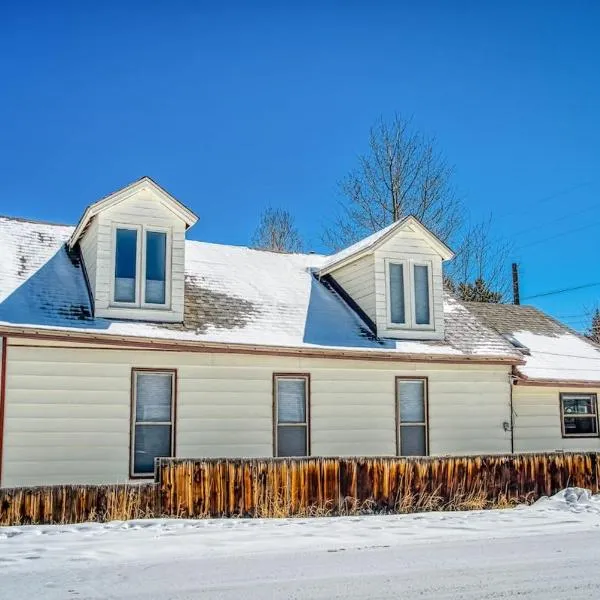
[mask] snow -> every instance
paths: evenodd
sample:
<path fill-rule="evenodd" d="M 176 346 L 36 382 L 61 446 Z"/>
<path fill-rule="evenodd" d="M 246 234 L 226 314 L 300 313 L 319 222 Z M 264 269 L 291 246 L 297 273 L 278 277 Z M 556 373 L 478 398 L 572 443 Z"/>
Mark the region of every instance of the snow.
<path fill-rule="evenodd" d="M 600 382 L 600 350 L 589 342 L 574 334 L 566 331 L 560 335 L 543 335 L 526 331 L 517 331 L 513 334 L 519 342 L 530 350 L 530 355 L 523 356 L 527 364 L 519 367 L 519 371 L 526 377 L 532 379 L 548 379 L 596 381 Z"/>
<path fill-rule="evenodd" d="M 186 313 L 194 321 L 181 328 L 141 322 L 111 320 L 93 317 L 82 267 L 67 252 L 64 245 L 73 231 L 72 227 L 50 225 L 0 217 L 0 325 L 66 330 L 71 332 L 199 342 L 303 348 L 391 352 L 415 355 L 500 357 L 510 359 L 519 356 L 505 340 L 487 328 L 448 295 L 443 303 L 448 312 L 445 324 L 446 338 L 443 342 L 376 339 L 355 312 L 334 292 L 317 279 L 314 274 L 328 258 L 320 255 L 284 254 L 260 251 L 248 248 L 192 241 L 186 241 L 186 298 L 195 303 Z"/>
<path fill-rule="evenodd" d="M 420 513 L 408 515 L 268 520 L 170 520 L 166 519 L 59 526 L 29 526 L 0 528 L 0 598 L 42 597 L 50 600 L 66 598 L 226 598 L 375 598 L 402 597 L 453 598 L 504 598 L 517 596 L 531 598 L 596 598 L 600 590 L 600 574 L 594 566 L 600 558 L 600 497 L 574 487 L 526 507 L 489 511 Z"/>

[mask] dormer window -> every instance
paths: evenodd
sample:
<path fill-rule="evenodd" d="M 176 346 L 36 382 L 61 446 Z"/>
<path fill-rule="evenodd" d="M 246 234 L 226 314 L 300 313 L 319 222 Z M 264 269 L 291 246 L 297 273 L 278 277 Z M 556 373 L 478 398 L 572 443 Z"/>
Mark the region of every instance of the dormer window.
<path fill-rule="evenodd" d="M 141 226 L 116 226 L 114 230 L 114 269 L 113 304 L 117 306 L 129 306 L 153 308 L 165 308 L 169 303 L 169 231 Z"/>
<path fill-rule="evenodd" d="M 393 328 L 419 328 L 428 329 L 432 328 L 432 297 L 431 264 L 427 262 L 418 262 L 411 260 L 386 260 L 387 301 L 388 311 L 388 327 Z"/>

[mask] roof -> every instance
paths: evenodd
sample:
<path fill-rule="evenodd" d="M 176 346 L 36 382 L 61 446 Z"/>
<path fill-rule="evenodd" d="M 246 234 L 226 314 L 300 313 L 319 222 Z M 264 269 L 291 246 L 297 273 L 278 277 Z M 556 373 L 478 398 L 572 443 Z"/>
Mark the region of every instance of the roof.
<path fill-rule="evenodd" d="M 124 187 L 104 197 L 87 207 L 84 212 L 68 241 L 69 247 L 73 248 L 93 218 L 103 210 L 112 206 L 128 198 L 144 187 L 150 187 L 155 193 L 163 204 L 184 221 L 187 228 L 193 225 L 197 222 L 198 218 L 192 211 L 175 198 L 151 178 L 146 175 Z"/>
<path fill-rule="evenodd" d="M 53 330 L 96 336 L 118 336 L 185 343 L 242 345 L 266 347 L 332 350 L 396 356 L 408 360 L 409 356 L 428 357 L 432 360 L 501 360 L 513 363 L 520 360 L 520 356 L 510 344 L 449 295 L 444 300 L 446 339 L 442 341 L 378 340 L 354 311 L 329 287 L 315 277 L 314 272 L 321 268 L 327 257 L 313 254 L 283 254 L 238 247 L 191 241 L 186 241 L 184 324 L 163 324 L 94 318 L 80 259 L 76 251 L 68 251 L 66 243 L 73 232 L 73 227 L 56 226 L 0 217 L 0 330 Z"/>
<path fill-rule="evenodd" d="M 328 257 L 323 263 L 321 267 L 321 274 L 325 274 L 332 271 L 332 270 L 357 259 L 376 250 L 395 234 L 399 230 L 405 227 L 416 227 L 438 251 L 444 260 L 450 260 L 454 255 L 453 251 L 423 224 L 420 220 L 413 216 L 409 215 L 362 239 L 348 247 Z"/>
<path fill-rule="evenodd" d="M 513 335 L 518 342 L 529 350 L 529 354 L 523 354 L 525 364 L 518 367 L 519 374 L 526 380 L 566 382 L 600 382 L 600 348 L 590 340 L 532 306 L 474 303 L 463 303 L 467 308 L 500 333 Z"/>

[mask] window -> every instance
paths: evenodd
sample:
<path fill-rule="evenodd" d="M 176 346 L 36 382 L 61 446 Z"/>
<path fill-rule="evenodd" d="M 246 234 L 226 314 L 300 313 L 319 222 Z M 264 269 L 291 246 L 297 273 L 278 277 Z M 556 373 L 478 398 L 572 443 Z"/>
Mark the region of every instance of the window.
<path fill-rule="evenodd" d="M 401 456 L 428 456 L 428 421 L 427 398 L 427 381 L 424 377 L 411 379 L 396 377 L 397 441 L 397 453 Z"/>
<path fill-rule="evenodd" d="M 310 436 L 309 425 L 309 396 L 310 380 L 309 375 L 274 375 L 274 453 L 276 457 L 309 456 L 309 440 Z"/>
<path fill-rule="evenodd" d="M 138 370 L 134 369 L 132 373 L 132 384 L 133 388 L 132 401 L 131 462 L 130 475 L 134 477 L 139 476 L 151 476 L 154 472 L 154 463 L 156 457 L 168 457 L 174 455 L 174 435 L 175 393 L 176 375 L 175 371 L 160 371 Z"/>
<path fill-rule="evenodd" d="M 136 303 L 137 256 L 137 247 L 138 231 L 135 229 L 128 229 L 120 228 L 116 230 L 115 243 L 115 279 L 114 298 L 116 302 Z"/>
<path fill-rule="evenodd" d="M 387 261 L 386 263 L 386 268 L 388 307 L 388 325 L 392 328 L 431 328 L 433 322 L 432 313 L 431 263 L 419 263 L 412 260 L 402 261 Z"/>
<path fill-rule="evenodd" d="M 430 316 L 430 299 L 429 276 L 429 270 L 428 265 L 414 264 L 414 276 L 415 314 L 415 325 L 429 325 L 431 321 Z"/>
<path fill-rule="evenodd" d="M 564 393 L 560 395 L 560 402 L 563 437 L 598 437 L 597 398 L 595 394 L 590 394 Z"/>
<path fill-rule="evenodd" d="M 135 227 L 119 226 L 115 228 L 114 239 L 115 250 L 114 257 L 114 282 L 113 299 L 114 303 L 134 306 L 161 307 L 167 306 L 169 302 L 170 251 L 169 240 L 169 233 L 165 231 L 151 230 L 141 226 Z"/>

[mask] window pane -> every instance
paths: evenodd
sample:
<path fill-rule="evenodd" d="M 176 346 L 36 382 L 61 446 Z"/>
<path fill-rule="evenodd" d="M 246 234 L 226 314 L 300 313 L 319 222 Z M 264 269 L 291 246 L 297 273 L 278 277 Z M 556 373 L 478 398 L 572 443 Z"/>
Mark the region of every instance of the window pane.
<path fill-rule="evenodd" d="M 565 434 L 576 435 L 589 435 L 597 433 L 597 424 L 596 417 L 571 417 L 565 416 L 564 423 Z"/>
<path fill-rule="evenodd" d="M 277 452 L 277 456 L 281 457 L 296 456 L 307 456 L 306 438 L 307 432 L 306 426 L 279 426 L 277 438 L 278 445 Z"/>
<path fill-rule="evenodd" d="M 564 414 L 595 414 L 593 396 L 583 396 L 577 395 L 569 396 L 563 395 L 562 398 Z"/>
<path fill-rule="evenodd" d="M 171 422 L 172 381 L 172 377 L 170 374 L 148 373 L 142 373 L 138 372 L 136 376 L 137 385 L 136 396 L 136 422 Z"/>
<path fill-rule="evenodd" d="M 403 456 L 424 456 L 427 454 L 426 449 L 426 430 L 425 426 L 400 426 L 400 454 Z"/>
<path fill-rule="evenodd" d="M 166 249 L 167 235 L 163 232 L 146 232 L 146 266 L 145 303 L 165 304 L 166 298 Z"/>
<path fill-rule="evenodd" d="M 154 459 L 157 457 L 169 457 L 171 454 L 171 425 L 135 425 L 134 472 L 139 474 L 148 473 L 150 474 L 154 472 Z"/>
<path fill-rule="evenodd" d="M 306 379 L 287 379 L 281 378 L 277 380 L 278 423 L 302 423 L 306 422 Z"/>
<path fill-rule="evenodd" d="M 398 394 L 400 421 L 411 423 L 418 422 L 422 423 L 426 421 L 425 413 L 425 394 L 424 381 L 420 380 L 409 381 L 407 380 L 398 380 Z"/>
<path fill-rule="evenodd" d="M 135 288 L 137 263 L 136 259 L 137 251 L 137 230 L 117 229 L 116 234 L 115 265 L 115 291 L 114 300 L 120 302 L 135 302 Z"/>
<path fill-rule="evenodd" d="M 390 292 L 390 305 L 391 319 L 392 323 L 405 324 L 405 319 L 404 285 L 404 279 L 403 264 L 389 264 Z"/>
<path fill-rule="evenodd" d="M 415 265 L 414 268 L 415 304 L 415 316 L 416 324 L 422 325 L 425 324 L 430 324 L 429 288 L 428 267 L 423 265 Z"/>

